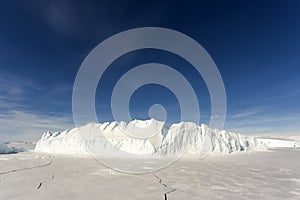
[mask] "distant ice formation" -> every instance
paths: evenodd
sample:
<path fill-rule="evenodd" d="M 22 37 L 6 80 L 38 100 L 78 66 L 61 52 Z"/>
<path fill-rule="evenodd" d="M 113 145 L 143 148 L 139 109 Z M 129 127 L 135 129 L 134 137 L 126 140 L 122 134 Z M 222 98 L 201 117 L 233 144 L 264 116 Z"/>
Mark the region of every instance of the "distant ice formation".
<path fill-rule="evenodd" d="M 10 147 L 5 143 L 0 141 L 0 154 L 5 154 L 16 153 L 24 151 L 27 151 L 23 148 L 20 148 Z"/>
<path fill-rule="evenodd" d="M 212 152 L 216 154 L 227 154 L 245 151 L 254 151 L 265 150 L 266 147 L 264 143 L 251 136 L 246 136 L 223 130 L 212 129 L 203 124 L 199 126 L 194 123 L 188 122 L 182 122 L 168 126 L 163 122 L 153 119 L 143 121 L 141 120 L 135 120 L 128 123 L 124 122 L 118 122 L 94 123 L 61 132 L 52 133 L 48 132 L 44 133 L 36 146 L 35 151 L 41 152 L 65 154 L 82 156 L 97 152 L 97 156 L 101 156 L 106 157 L 120 155 L 134 155 L 145 156 L 149 155 L 154 156 L 165 156 L 183 153 L 188 156 L 197 156 Z M 146 127 L 151 127 L 145 131 L 156 133 L 147 138 L 132 137 L 131 133 L 135 131 L 143 131 Z M 145 134 L 141 133 L 142 137 Z"/>
<path fill-rule="evenodd" d="M 256 139 L 262 142 L 269 148 L 299 148 L 300 146 L 300 141 L 290 138 L 284 139 L 286 138 L 278 138 L 264 137 L 260 137 Z"/>

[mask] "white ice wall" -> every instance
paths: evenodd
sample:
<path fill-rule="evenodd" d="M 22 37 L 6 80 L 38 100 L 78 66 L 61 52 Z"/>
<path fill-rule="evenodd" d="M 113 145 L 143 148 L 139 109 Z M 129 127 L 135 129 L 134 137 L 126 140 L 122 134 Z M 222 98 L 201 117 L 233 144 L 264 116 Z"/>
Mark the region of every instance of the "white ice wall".
<path fill-rule="evenodd" d="M 266 149 L 265 145 L 261 142 L 250 136 L 246 136 L 222 130 L 212 129 L 205 125 L 199 126 L 193 123 L 185 122 L 174 124 L 169 127 L 162 122 L 152 119 L 143 121 L 137 120 L 128 123 L 122 122 L 113 122 L 100 124 L 94 123 L 61 132 L 52 133 L 48 132 L 44 133 L 42 137 L 36 146 L 35 150 L 41 152 L 56 153 L 78 155 L 88 155 L 90 150 L 98 155 L 105 156 L 120 154 L 124 152 L 127 154 L 142 155 L 153 155 L 162 156 L 176 154 L 184 152 L 188 155 L 199 155 L 211 151 L 217 154 L 227 154 L 236 152 L 247 151 L 262 150 Z M 138 130 L 147 126 L 151 126 L 153 130 L 157 129 L 160 131 L 155 136 L 145 139 L 131 137 L 126 134 L 126 131 Z"/>

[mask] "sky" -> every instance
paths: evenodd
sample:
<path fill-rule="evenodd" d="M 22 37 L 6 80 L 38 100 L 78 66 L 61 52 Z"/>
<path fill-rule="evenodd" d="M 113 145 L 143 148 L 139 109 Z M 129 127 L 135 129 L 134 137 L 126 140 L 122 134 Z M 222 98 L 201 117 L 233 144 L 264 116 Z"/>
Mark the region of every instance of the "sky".
<path fill-rule="evenodd" d="M 227 100 L 227 113 L 224 129 L 245 134 L 300 134 L 300 2 L 296 0 L 286 1 L 263 1 L 259 0 L 243 1 L 139 1 L 72 1 L 64 0 L 40 1 L 36 0 L 16 1 L 0 1 L 0 140 L 8 141 L 15 140 L 33 141 L 38 139 L 45 130 L 58 131 L 74 127 L 72 112 L 72 91 L 76 75 L 82 63 L 91 50 L 106 39 L 120 32 L 139 27 L 162 27 L 178 31 L 192 38 L 204 47 L 216 64 L 224 82 Z M 189 63 L 172 53 L 153 49 L 146 49 L 130 52 L 121 56 L 111 64 L 101 79 L 96 91 L 95 104 L 99 122 L 113 121 L 110 103 L 113 87 L 122 75 L 135 66 L 151 62 L 161 63 L 177 69 L 189 81 L 196 93 L 201 113 L 200 123 L 209 123 L 211 116 L 211 102 L 207 87 L 202 78 Z M 129 106 L 132 118 L 147 119 L 149 107 L 154 104 L 163 104 L 168 114 L 167 123 L 174 123 L 180 121 L 179 102 L 168 88 L 153 84 L 141 87 L 132 95 Z"/>

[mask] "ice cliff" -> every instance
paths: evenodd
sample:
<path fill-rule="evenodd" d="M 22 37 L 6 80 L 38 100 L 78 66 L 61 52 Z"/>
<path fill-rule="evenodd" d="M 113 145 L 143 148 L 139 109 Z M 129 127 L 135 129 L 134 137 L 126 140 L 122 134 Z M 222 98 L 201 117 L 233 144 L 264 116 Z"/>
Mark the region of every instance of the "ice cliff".
<path fill-rule="evenodd" d="M 254 137 L 250 136 L 246 136 L 224 130 L 212 129 L 203 124 L 199 126 L 193 123 L 187 122 L 182 122 L 168 126 L 163 122 L 152 119 L 143 121 L 141 120 L 135 120 L 128 123 L 124 122 L 119 122 L 93 123 L 61 132 L 52 133 L 48 132 L 44 133 L 35 148 L 35 151 L 42 152 L 75 155 L 81 156 L 97 152 L 97 156 L 114 156 L 123 152 L 127 154 L 141 155 L 142 156 L 147 155 L 164 156 L 176 154 L 184 152 L 186 155 L 195 156 L 209 152 L 216 154 L 228 154 L 236 152 L 262 150 L 266 149 L 265 145 Z M 130 133 L 134 131 L 140 131 L 142 136 L 146 132 L 156 133 L 148 138 L 131 137 Z"/>

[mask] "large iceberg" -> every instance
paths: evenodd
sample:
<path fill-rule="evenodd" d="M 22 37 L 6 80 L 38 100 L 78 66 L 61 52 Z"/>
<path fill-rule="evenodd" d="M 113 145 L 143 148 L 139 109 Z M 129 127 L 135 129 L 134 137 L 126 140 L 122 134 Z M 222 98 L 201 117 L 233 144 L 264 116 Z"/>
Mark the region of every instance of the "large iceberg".
<path fill-rule="evenodd" d="M 188 122 L 182 122 L 168 126 L 163 122 L 153 119 L 148 120 L 134 120 L 128 123 L 124 122 L 91 123 L 86 125 L 61 132 L 45 132 L 36 144 L 35 151 L 41 152 L 54 153 L 82 156 L 92 154 L 105 157 L 120 155 L 131 155 L 144 157 L 148 155 L 161 157 L 163 156 L 184 154 L 188 156 L 200 156 L 208 153 L 221 154 L 228 154 L 237 152 L 265 150 L 266 148 L 263 142 L 259 141 L 254 137 L 250 136 L 246 136 L 224 130 L 212 129 L 203 124 L 199 126 L 194 123 Z M 150 133 L 155 133 L 145 139 L 143 131 Z M 130 134 L 140 132 L 142 137 Z"/>

